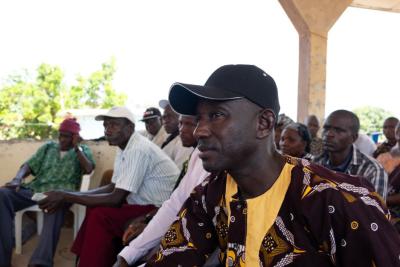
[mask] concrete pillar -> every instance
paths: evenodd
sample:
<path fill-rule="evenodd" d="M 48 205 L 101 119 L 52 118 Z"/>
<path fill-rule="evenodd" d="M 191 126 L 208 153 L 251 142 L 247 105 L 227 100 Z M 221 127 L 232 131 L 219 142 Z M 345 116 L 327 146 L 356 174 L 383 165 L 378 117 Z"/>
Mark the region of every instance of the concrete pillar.
<path fill-rule="evenodd" d="M 280 3 L 295 27 L 299 34 L 299 69 L 298 92 L 298 111 L 297 120 L 301 122 L 304 121 L 305 117 L 310 114 L 314 114 L 321 120 L 325 117 L 325 112 L 326 65 L 327 45 L 327 37 L 330 29 L 345 10 L 352 2 L 352 0 L 279 0 Z"/>

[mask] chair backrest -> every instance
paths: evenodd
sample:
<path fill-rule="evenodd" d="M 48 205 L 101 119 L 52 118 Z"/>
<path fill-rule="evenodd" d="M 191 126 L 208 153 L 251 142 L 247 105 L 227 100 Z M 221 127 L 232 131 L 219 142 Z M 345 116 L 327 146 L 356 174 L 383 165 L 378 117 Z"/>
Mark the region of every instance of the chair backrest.
<path fill-rule="evenodd" d="M 81 184 L 80 189 L 80 191 L 88 191 L 89 189 L 90 183 L 90 179 L 94 172 L 93 170 L 90 174 L 86 174 L 82 176 Z"/>

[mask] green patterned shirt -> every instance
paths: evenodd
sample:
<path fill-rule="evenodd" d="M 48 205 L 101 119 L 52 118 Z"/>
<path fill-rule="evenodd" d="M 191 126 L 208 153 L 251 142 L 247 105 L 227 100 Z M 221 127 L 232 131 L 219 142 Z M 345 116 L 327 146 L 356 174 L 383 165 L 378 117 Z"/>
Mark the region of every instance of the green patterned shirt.
<path fill-rule="evenodd" d="M 68 150 L 65 155 L 61 158 L 60 153 L 59 144 L 52 141 L 41 146 L 33 156 L 26 162 L 30 168 L 32 173 L 36 177 L 30 182 L 23 185 L 29 188 L 36 192 L 42 192 L 61 189 L 66 190 L 71 190 L 75 191 L 79 188 L 81 180 L 82 172 L 76 152 L 72 149 Z M 94 162 L 92 154 L 88 146 L 84 145 L 80 145 L 84 153 L 94 166 Z"/>

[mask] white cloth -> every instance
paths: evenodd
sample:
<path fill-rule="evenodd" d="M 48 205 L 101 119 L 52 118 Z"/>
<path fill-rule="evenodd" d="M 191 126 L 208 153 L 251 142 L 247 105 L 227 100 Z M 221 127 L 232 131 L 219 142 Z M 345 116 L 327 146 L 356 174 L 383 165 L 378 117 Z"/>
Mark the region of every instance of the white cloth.
<path fill-rule="evenodd" d="M 171 159 L 158 147 L 140 134 L 135 132 L 131 137 L 127 145 L 124 150 L 118 148 L 114 164 L 114 170 L 112 180 L 116 187 L 131 192 L 127 197 L 127 204 L 145 205 L 152 204 L 160 207 L 162 203 L 169 198 L 176 181 L 179 174 L 179 170 Z"/>
<path fill-rule="evenodd" d="M 148 253 L 147 252 L 158 244 L 172 223 L 178 218 L 177 215 L 183 204 L 195 187 L 203 181 L 210 174 L 203 169 L 202 161 L 198 156 L 199 150 L 195 149 L 190 159 L 187 172 L 177 188 L 172 194 L 169 200 L 165 201 L 156 214 L 141 234 L 135 239 L 119 253 L 119 256 L 124 258 L 128 264 L 132 264 Z"/>
<path fill-rule="evenodd" d="M 375 143 L 373 141 L 369 136 L 365 134 L 360 133 L 359 132 L 358 137 L 354 144 L 361 152 L 371 157 L 376 149 L 377 147 Z"/>
<path fill-rule="evenodd" d="M 190 156 L 194 149 L 193 147 L 185 147 L 183 146 L 180 138 L 179 135 L 178 135 L 166 145 L 163 149 L 164 152 L 173 160 L 180 170 L 182 169 L 183 165 L 183 164 Z"/>
<path fill-rule="evenodd" d="M 159 129 L 159 130 L 156 135 L 152 135 L 146 131 L 142 131 L 138 133 L 140 133 L 144 136 L 150 140 L 158 146 L 161 147 L 161 146 L 168 136 L 168 135 L 165 130 L 163 126 Z"/>

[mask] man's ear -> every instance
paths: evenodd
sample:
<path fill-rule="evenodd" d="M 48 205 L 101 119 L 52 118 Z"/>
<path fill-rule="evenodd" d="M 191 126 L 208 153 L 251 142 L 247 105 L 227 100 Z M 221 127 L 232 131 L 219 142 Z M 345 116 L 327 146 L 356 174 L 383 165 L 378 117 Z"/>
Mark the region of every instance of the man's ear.
<path fill-rule="evenodd" d="M 258 118 L 257 125 L 257 137 L 258 139 L 262 139 L 270 135 L 273 131 L 275 124 L 275 116 L 272 110 L 268 109 L 263 109 L 259 114 L 257 120 Z"/>
<path fill-rule="evenodd" d="M 358 133 L 355 133 L 351 136 L 353 136 L 353 143 L 357 141 L 356 140 L 358 139 Z"/>

